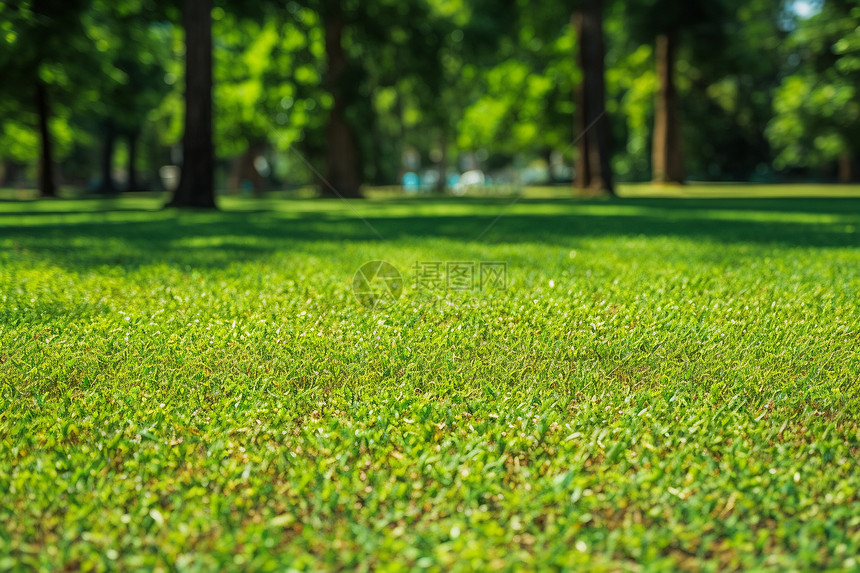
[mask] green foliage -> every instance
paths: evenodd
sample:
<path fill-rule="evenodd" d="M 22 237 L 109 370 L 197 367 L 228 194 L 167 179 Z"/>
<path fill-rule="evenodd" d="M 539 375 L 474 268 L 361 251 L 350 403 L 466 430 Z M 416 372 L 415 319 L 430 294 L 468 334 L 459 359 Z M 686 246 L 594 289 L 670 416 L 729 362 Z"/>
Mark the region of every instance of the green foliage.
<path fill-rule="evenodd" d="M 458 142 L 461 148 L 468 150 L 483 148 L 505 153 L 540 153 L 547 148 L 561 150 L 567 148 L 572 140 L 573 85 L 581 75 L 574 65 L 573 57 L 575 41 L 572 26 L 567 24 L 556 31 L 555 37 L 537 42 L 533 32 L 523 31 L 517 44 L 509 47 L 510 56 L 480 73 L 482 94 L 466 108 L 458 127 Z"/>
<path fill-rule="evenodd" d="M 778 88 L 774 100 L 774 116 L 768 127 L 768 138 L 779 152 L 775 160 L 778 167 L 823 167 L 831 164 L 842 155 L 856 153 L 860 146 L 860 104 L 857 100 L 857 86 L 860 79 L 860 42 L 856 24 L 860 11 L 860 5 L 855 1 L 831 1 L 824 3 L 821 10 L 807 19 L 798 19 L 788 41 L 786 51 L 796 64 Z"/>
<path fill-rule="evenodd" d="M 241 19 L 223 11 L 218 14 L 214 32 L 218 40 L 215 51 L 215 95 L 217 143 L 220 156 L 232 156 L 243 152 L 249 143 L 263 141 L 283 150 L 301 140 L 307 130 L 322 128 L 328 110 L 331 106 L 331 97 L 322 90 L 320 70 L 324 69 L 323 39 L 318 16 L 311 9 L 295 7 L 292 11 L 273 9 L 261 20 Z"/>
<path fill-rule="evenodd" d="M 573 90 L 581 78 L 572 58 L 576 43 L 570 20 L 577 2 L 535 5 L 524 0 L 317 0 L 249 3 L 226 0 L 214 8 L 215 142 L 217 155 L 224 160 L 250 149 L 261 149 L 281 173 L 292 170 L 297 157 L 285 158 L 288 149 L 298 149 L 319 169 L 325 153 L 326 123 L 333 102 L 327 88 L 324 22 L 338 5 L 345 19 L 343 46 L 348 59 L 346 116 L 355 130 L 365 180 L 389 184 L 399 179 L 405 149 L 418 150 L 426 168 L 436 165 L 443 146 L 452 165 L 457 154 L 475 152 L 506 163 L 562 150 L 571 161 Z M 653 44 L 656 34 L 677 29 L 681 41 L 677 69 L 686 169 L 693 178 L 740 179 L 771 176 L 774 170 L 827 168 L 837 157 L 856 156 L 860 119 L 856 93 L 860 71 L 860 38 L 856 25 L 860 7 L 856 0 L 825 0 L 818 12 L 803 20 L 782 0 L 717 1 L 641 0 L 634 2 L 605 2 L 607 101 L 613 139 L 613 165 L 620 180 L 650 179 L 651 134 L 656 87 Z M 108 127 L 120 137 L 140 132 L 142 163 L 151 169 L 165 162 L 183 134 L 183 44 L 177 4 L 155 0 L 26 0 L 0 4 L 0 67 L 5 81 L 0 86 L 0 158 L 33 165 L 38 154 L 33 86 L 37 78 L 48 83 L 54 137 L 63 175 L 89 175 Z"/>
<path fill-rule="evenodd" d="M 10 159 L 16 161 L 35 161 L 38 156 L 38 134 L 31 126 L 24 123 L 19 120 L 9 118 L 3 120 L 0 124 L 0 158 L 5 159 Z"/>
<path fill-rule="evenodd" d="M 779 50 L 785 36 L 779 25 L 784 17 L 783 3 L 777 0 L 701 2 L 678 2 L 670 0 L 616 4 L 607 19 L 607 33 L 609 41 L 607 78 L 611 110 L 616 109 L 615 139 L 623 144 L 614 161 L 620 178 L 638 180 L 650 178 L 650 142 L 654 108 L 652 96 L 657 90 L 652 47 L 657 34 L 675 31 L 680 39 L 675 76 L 680 99 L 683 149 L 686 170 L 694 178 L 747 180 L 760 174 L 761 169 L 769 171 L 771 152 L 762 134 L 773 114 L 771 94 L 777 84 L 785 55 Z"/>
<path fill-rule="evenodd" d="M 459 58 L 457 42 L 449 13 L 458 3 L 415 0 L 405 2 L 398 0 L 376 0 L 372 2 L 348 3 L 346 17 L 350 25 L 345 34 L 347 51 L 350 58 L 352 80 L 355 85 L 353 104 L 349 116 L 359 138 L 365 176 L 368 181 L 396 182 L 404 147 L 417 144 L 426 151 L 437 143 L 434 137 L 440 127 L 448 124 L 459 108 L 458 77 L 463 65 Z M 410 120 L 421 127 L 421 131 L 405 134 Z M 388 106 L 384 101 L 386 90 L 389 98 Z"/>
<path fill-rule="evenodd" d="M 506 205 L 489 199 L 368 201 L 357 214 L 336 202 L 223 200 L 226 213 L 178 213 L 160 210 L 161 198 L 120 198 L 108 212 L 98 200 L 7 204 L 0 226 L 0 562 L 2 569 L 359 570 L 592 570 L 857 569 L 860 549 L 858 352 L 860 267 L 858 189 L 848 198 L 577 201 L 529 193 L 479 243 L 472 240 Z M 449 294 L 448 303 L 431 307 L 411 285 L 397 304 L 375 313 L 358 306 L 349 288 L 358 266 L 375 258 L 389 261 L 407 275 L 415 261 L 507 261 L 508 289 Z M 760 189 L 714 187 L 702 189 L 744 197 Z M 378 242 L 359 215 L 389 239 Z"/>
<path fill-rule="evenodd" d="M 840 81 L 824 83 L 810 75 L 796 74 L 785 79 L 776 93 L 774 104 L 775 117 L 768 128 L 768 136 L 780 150 L 775 162 L 778 167 L 818 167 L 835 161 L 844 152 L 851 149 L 848 130 L 860 119 L 860 109 L 856 101 L 856 87 L 852 82 Z"/>
<path fill-rule="evenodd" d="M 613 167 L 615 173 L 622 180 L 648 179 L 650 172 L 651 131 L 654 112 L 654 99 L 657 89 L 657 83 L 652 46 L 643 45 L 629 52 L 614 49 L 609 53 L 612 63 L 606 73 L 606 80 L 608 97 L 607 110 L 615 120 L 617 134 L 614 139 L 618 142 Z M 610 33 L 619 33 L 618 29 L 610 29 Z M 620 118 L 621 130 L 617 128 Z"/>
<path fill-rule="evenodd" d="M 48 86 L 49 103 L 52 107 L 50 120 L 58 156 L 62 157 L 71 151 L 75 135 L 71 115 L 96 100 L 92 70 L 98 67 L 98 46 L 94 46 L 85 36 L 82 16 L 88 4 L 83 0 L 25 0 L 0 6 L 0 67 L 3 71 L 3 81 L 0 85 L 0 159 L 7 158 L 20 161 L 36 160 L 39 148 L 30 146 L 38 141 L 36 129 L 38 119 L 34 104 L 36 82 L 42 82 Z"/>
<path fill-rule="evenodd" d="M 167 92 L 157 108 L 151 112 L 150 119 L 156 127 L 159 142 L 163 145 L 170 146 L 178 144 L 181 140 L 183 132 L 183 108 L 184 70 L 183 55 L 184 49 L 182 29 L 172 24 L 167 23 L 158 30 L 162 36 L 162 40 L 169 54 L 162 63 L 165 69 L 164 82 L 168 87 Z M 213 71 L 213 75 L 218 72 Z"/>
<path fill-rule="evenodd" d="M 650 43 L 656 35 L 675 32 L 698 40 L 692 44 L 710 58 L 715 58 L 715 54 L 709 52 L 724 40 L 724 26 L 727 20 L 735 15 L 733 9 L 743 4 L 737 0 L 639 0 L 635 2 L 625 3 L 625 14 L 630 23 L 630 32 L 633 37 L 644 43 Z"/>
<path fill-rule="evenodd" d="M 111 120 L 120 132 L 128 133 L 139 132 L 154 109 L 158 106 L 169 90 L 169 85 L 165 82 L 166 64 L 170 58 L 170 41 L 169 22 L 152 20 L 146 3 L 129 1 L 120 4 L 96 2 L 87 13 L 87 36 L 98 45 L 104 59 L 99 94 L 99 114 L 103 120 Z"/>

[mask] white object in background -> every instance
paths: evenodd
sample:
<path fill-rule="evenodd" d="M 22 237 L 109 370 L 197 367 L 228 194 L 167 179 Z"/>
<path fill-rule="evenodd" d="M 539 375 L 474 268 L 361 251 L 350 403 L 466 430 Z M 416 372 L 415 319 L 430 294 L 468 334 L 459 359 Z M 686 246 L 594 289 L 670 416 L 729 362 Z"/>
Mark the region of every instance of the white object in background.
<path fill-rule="evenodd" d="M 164 165 L 159 170 L 159 175 L 162 181 L 164 188 L 170 192 L 174 191 L 178 187 L 181 173 L 181 167 L 174 165 Z"/>
<path fill-rule="evenodd" d="M 453 187 L 452 192 L 456 195 L 463 195 L 467 192 L 469 188 L 485 186 L 486 180 L 484 173 L 480 170 L 475 169 L 464 172 L 461 176 L 457 184 Z"/>

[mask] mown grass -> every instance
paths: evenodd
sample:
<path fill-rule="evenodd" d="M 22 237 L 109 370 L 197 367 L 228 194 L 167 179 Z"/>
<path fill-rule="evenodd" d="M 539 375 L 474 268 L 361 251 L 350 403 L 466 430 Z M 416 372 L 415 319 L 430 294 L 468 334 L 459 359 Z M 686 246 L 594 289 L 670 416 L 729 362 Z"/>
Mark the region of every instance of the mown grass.
<path fill-rule="evenodd" d="M 567 200 L 526 196 L 505 212 L 508 199 L 389 199 L 346 205 L 338 201 L 227 200 L 219 214 L 158 211 L 160 197 L 0 203 L 0 569 L 359 570 L 596 570 L 855 569 L 860 567 L 859 381 L 860 198 Z M 449 293 L 433 304 L 411 282 L 415 262 L 506 261 L 508 287 Z M 363 262 L 386 259 L 404 272 L 406 288 L 398 303 L 372 311 L 358 305 L 351 292 L 353 273 Z M 502 211 L 506 215 L 475 241 Z"/>

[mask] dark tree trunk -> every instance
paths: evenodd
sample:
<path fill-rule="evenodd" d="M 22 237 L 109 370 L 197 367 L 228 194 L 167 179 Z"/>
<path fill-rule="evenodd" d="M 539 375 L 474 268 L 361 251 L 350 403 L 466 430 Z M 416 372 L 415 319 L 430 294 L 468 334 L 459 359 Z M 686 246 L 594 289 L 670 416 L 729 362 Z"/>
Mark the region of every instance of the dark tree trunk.
<path fill-rule="evenodd" d="M 2 166 L 0 166 L 0 187 L 7 187 L 14 184 L 18 176 L 19 166 L 16 162 L 8 158 L 4 158 L 3 161 Z"/>
<path fill-rule="evenodd" d="M 577 189 L 583 190 L 589 187 L 591 181 L 589 163 L 589 139 L 583 134 L 588 123 L 586 109 L 586 99 L 585 94 L 586 84 L 584 74 L 582 42 L 583 30 L 581 13 L 574 13 L 573 22 L 576 31 L 578 46 L 576 56 L 576 62 L 584 76 L 575 88 L 574 97 L 575 102 L 574 121 L 574 131 L 576 154 L 574 165 L 574 184 Z"/>
<path fill-rule="evenodd" d="M 652 178 L 655 183 L 683 183 L 684 177 L 683 160 L 680 133 L 680 124 L 678 98 L 675 83 L 675 65 L 677 52 L 678 34 L 676 29 L 657 36 L 656 47 L 656 58 L 657 74 L 659 83 L 655 109 L 655 121 L 653 139 L 652 166 Z"/>
<path fill-rule="evenodd" d="M 552 160 L 553 156 L 553 149 L 549 148 L 544 150 L 544 156 L 547 166 L 547 184 L 552 186 L 556 184 L 557 182 L 553 168 L 553 164 Z"/>
<path fill-rule="evenodd" d="M 113 180 L 113 161 L 115 145 L 115 133 L 112 121 L 107 120 L 104 125 L 103 142 L 101 162 L 101 182 L 99 188 L 99 192 L 105 194 L 117 194 L 117 188 Z"/>
<path fill-rule="evenodd" d="M 390 183 L 389 169 L 385 159 L 388 154 L 386 151 L 386 139 L 378 120 L 377 114 L 373 112 L 373 118 L 371 127 L 373 152 L 372 151 L 373 171 L 372 183 L 376 185 L 384 185 Z"/>
<path fill-rule="evenodd" d="M 611 140 L 608 119 L 605 108 L 605 51 L 603 33 L 603 0 L 582 0 L 580 12 L 574 13 L 573 20 L 578 40 L 577 63 L 582 73 L 582 80 L 577 87 L 575 96 L 576 110 L 574 119 L 575 137 L 578 138 L 577 149 L 575 184 L 577 188 L 614 193 L 614 188 L 611 170 Z"/>
<path fill-rule="evenodd" d="M 325 44 L 328 70 L 326 84 L 333 98 L 333 106 L 330 113 L 327 129 L 326 174 L 322 189 L 324 195 L 339 195 L 343 197 L 361 197 L 361 179 L 358 150 L 354 131 L 345 115 L 351 104 L 351 91 L 353 87 L 347 84 L 348 61 L 342 44 L 342 40 L 345 23 L 339 0 L 329 0 L 324 16 Z"/>
<path fill-rule="evenodd" d="M 54 170 L 53 143 L 49 125 L 50 107 L 46 85 L 40 80 L 36 80 L 36 102 L 38 115 L 40 138 L 40 149 L 38 173 L 38 181 L 40 196 L 45 197 L 57 197 L 58 194 Z"/>
<path fill-rule="evenodd" d="M 185 109 L 185 129 L 183 137 L 183 156 L 180 182 L 168 207 L 215 208 L 214 185 L 214 160 L 212 116 L 212 53 L 211 20 L 212 0 L 183 0 L 183 22 L 185 30 L 186 72 Z"/>
<path fill-rule="evenodd" d="M 443 126 L 440 136 L 440 150 L 439 163 L 437 169 L 438 179 L 435 186 L 435 191 L 438 193 L 445 193 L 447 186 L 447 168 L 448 164 L 447 141 L 447 129 Z"/>
<path fill-rule="evenodd" d="M 407 132 L 404 117 L 404 109 L 401 92 L 397 89 L 394 109 L 398 123 L 398 148 L 397 146 L 398 155 L 397 184 L 402 184 L 405 173 L 409 170 L 410 166 L 405 163 L 407 145 L 406 141 Z"/>
<path fill-rule="evenodd" d="M 227 189 L 232 192 L 239 193 L 241 190 L 241 184 L 246 170 L 246 166 L 248 159 L 248 153 L 249 149 L 247 148 L 239 155 L 233 158 L 230 173 L 227 179 Z"/>
<path fill-rule="evenodd" d="M 849 151 L 845 151 L 840 156 L 839 162 L 838 177 L 839 183 L 846 184 L 853 182 L 854 177 L 853 160 L 851 153 Z"/>
<path fill-rule="evenodd" d="M 127 168 L 127 190 L 132 192 L 141 190 L 137 177 L 136 164 L 138 133 L 133 131 L 127 134 L 128 159 Z"/>

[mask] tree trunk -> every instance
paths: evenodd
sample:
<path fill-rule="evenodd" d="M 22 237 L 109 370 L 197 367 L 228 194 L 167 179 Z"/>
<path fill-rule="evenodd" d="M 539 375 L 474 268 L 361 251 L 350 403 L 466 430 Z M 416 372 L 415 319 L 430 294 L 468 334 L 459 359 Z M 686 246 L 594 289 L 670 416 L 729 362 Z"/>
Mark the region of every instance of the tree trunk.
<path fill-rule="evenodd" d="M 666 33 L 658 35 L 656 43 L 656 64 L 659 87 L 656 102 L 652 158 L 652 178 L 655 183 L 683 183 L 684 178 L 683 161 L 680 133 L 680 124 L 678 98 L 675 83 L 675 66 L 678 38 L 678 30 L 672 30 Z"/>
<path fill-rule="evenodd" d="M 249 143 L 243 152 L 233 158 L 233 164 L 230 169 L 230 176 L 227 181 L 227 187 L 232 191 L 239 193 L 242 191 L 242 183 L 249 181 L 253 187 L 256 194 L 259 175 L 254 165 L 254 159 L 256 156 L 256 151 L 253 145 Z"/>
<path fill-rule="evenodd" d="M 448 164 L 447 141 L 447 129 L 443 126 L 440 136 L 440 148 L 439 163 L 437 169 L 437 173 L 438 179 L 435 185 L 435 192 L 440 193 L 440 194 L 445 192 L 447 187 L 447 168 Z"/>
<path fill-rule="evenodd" d="M 58 194 L 54 170 L 53 145 L 49 124 L 50 106 L 48 98 L 47 87 L 42 81 L 37 79 L 36 84 L 36 101 L 38 116 L 41 148 L 39 157 L 38 178 L 40 197 L 57 197 Z"/>
<path fill-rule="evenodd" d="M 136 163 L 138 133 L 133 131 L 127 134 L 127 150 L 128 154 L 127 173 L 127 191 L 135 192 L 140 190 L 140 186 L 137 178 Z"/>
<path fill-rule="evenodd" d="M 18 176 L 19 166 L 16 162 L 8 158 L 3 158 L 2 167 L 0 167 L 0 188 L 4 187 L 8 187 L 14 184 Z"/>
<path fill-rule="evenodd" d="M 553 148 L 546 148 L 544 151 L 544 158 L 546 162 L 547 168 L 547 185 L 554 186 L 557 182 L 553 167 Z"/>
<path fill-rule="evenodd" d="M 346 117 L 346 113 L 351 103 L 350 91 L 353 87 L 347 85 L 347 76 L 348 61 L 342 45 L 342 40 L 345 23 L 339 0 L 332 0 L 327 3 L 327 9 L 324 14 L 325 44 L 328 72 L 326 83 L 328 91 L 333 95 L 333 106 L 330 113 L 327 129 L 326 176 L 322 190 L 324 195 L 338 195 L 344 197 L 361 197 L 361 179 L 358 150 L 354 132 Z"/>
<path fill-rule="evenodd" d="M 574 118 L 575 136 L 577 140 L 577 155 L 575 167 L 575 187 L 582 189 L 590 189 L 614 194 L 613 180 L 611 170 L 611 140 L 608 120 L 605 107 L 605 50 L 603 32 L 603 0 L 582 0 L 580 11 L 574 14 L 573 23 L 576 30 L 578 45 L 576 60 L 582 74 L 582 80 L 575 90 L 576 110 Z"/>
<path fill-rule="evenodd" d="M 386 138 L 379 123 L 378 114 L 373 110 L 373 117 L 371 126 L 372 138 L 372 147 L 373 173 L 372 184 L 377 185 L 386 185 L 390 183 L 389 165 L 385 159 L 390 155 L 386 148 L 386 140 L 392 138 Z"/>
<path fill-rule="evenodd" d="M 583 190 L 588 188 L 591 181 L 589 163 L 589 139 L 583 134 L 588 124 L 586 111 L 585 82 L 582 58 L 582 45 L 583 30 L 581 13 L 575 13 L 573 18 L 578 44 L 576 59 L 577 65 L 584 76 L 576 86 L 574 96 L 575 103 L 574 120 L 574 131 L 576 155 L 574 163 L 574 184 L 575 188 Z"/>
<path fill-rule="evenodd" d="M 404 109 L 401 92 L 397 89 L 395 100 L 394 110 L 398 124 L 398 138 L 397 145 L 398 159 L 397 182 L 398 186 L 403 183 L 403 177 L 411 166 L 406 164 L 407 132 L 404 119 Z"/>
<path fill-rule="evenodd" d="M 212 0 L 183 0 L 183 22 L 185 30 L 186 70 L 185 109 L 185 129 L 183 137 L 183 157 L 180 182 L 168 207 L 216 208 L 214 193 L 214 160 L 212 114 L 212 52 L 211 21 Z"/>
<path fill-rule="evenodd" d="M 111 120 L 107 120 L 104 125 L 103 142 L 101 162 L 101 182 L 99 188 L 99 192 L 105 194 L 117 194 L 117 189 L 113 179 L 113 162 L 115 143 L 115 136 L 114 127 Z"/>
<path fill-rule="evenodd" d="M 849 151 L 845 151 L 840 156 L 839 162 L 838 177 L 839 183 L 846 184 L 853 182 L 853 165 L 852 156 Z"/>

